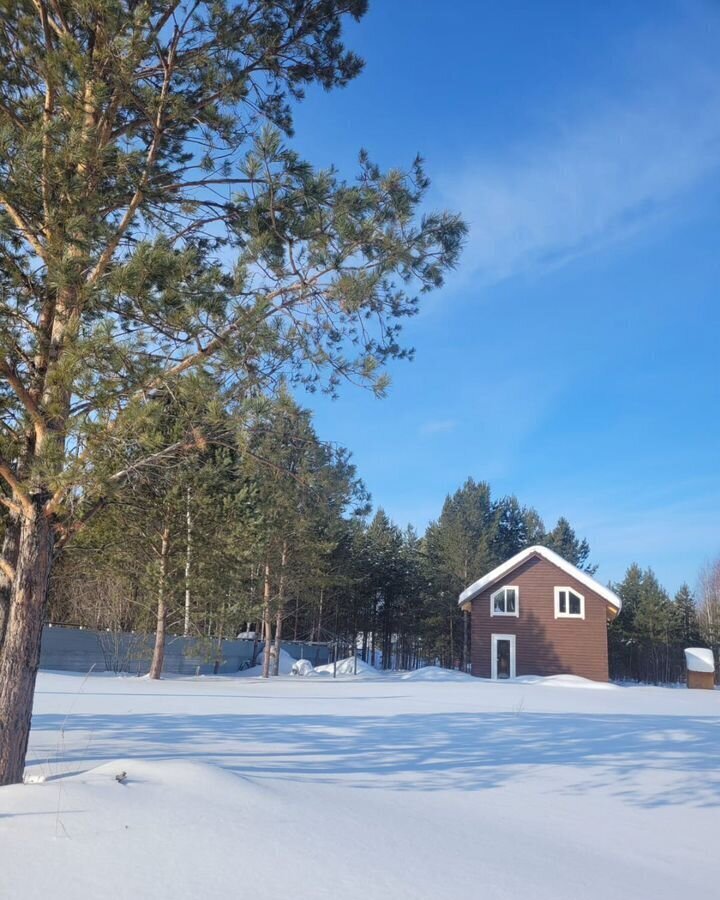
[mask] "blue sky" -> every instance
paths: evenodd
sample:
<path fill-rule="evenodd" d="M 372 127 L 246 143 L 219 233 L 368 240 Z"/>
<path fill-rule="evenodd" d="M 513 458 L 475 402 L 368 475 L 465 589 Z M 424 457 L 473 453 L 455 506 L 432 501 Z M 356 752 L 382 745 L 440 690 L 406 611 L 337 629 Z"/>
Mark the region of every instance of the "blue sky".
<path fill-rule="evenodd" d="M 367 60 L 364 75 L 342 92 L 313 92 L 297 113 L 295 145 L 317 165 L 334 163 L 351 178 L 360 146 L 383 166 L 406 164 L 421 151 L 434 184 L 428 205 L 460 210 L 471 228 L 461 266 L 406 327 L 405 340 L 417 350 L 415 362 L 393 364 L 390 396 L 380 401 L 348 385 L 338 401 L 308 397 L 321 436 L 349 447 L 373 497 L 396 521 L 422 527 L 438 515 L 444 498 L 469 476 L 490 481 L 496 495 L 514 493 L 551 523 L 562 513 L 590 543 L 599 578 L 618 580 L 632 561 L 653 567 L 669 590 L 696 580 L 701 565 L 720 552 L 720 303 L 720 5 L 700 2 L 531 2 L 484 0 L 375 0 L 367 17 L 348 31 L 348 43 Z"/>

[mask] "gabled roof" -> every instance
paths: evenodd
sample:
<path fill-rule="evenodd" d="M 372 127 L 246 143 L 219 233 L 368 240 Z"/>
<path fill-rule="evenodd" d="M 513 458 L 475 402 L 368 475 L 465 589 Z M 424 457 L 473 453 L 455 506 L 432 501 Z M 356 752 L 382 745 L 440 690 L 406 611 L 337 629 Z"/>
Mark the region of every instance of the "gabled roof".
<path fill-rule="evenodd" d="M 547 560 L 603 598 L 619 612 L 622 606 L 622 601 L 616 594 L 548 548 L 538 545 L 524 549 L 469 586 L 460 594 L 459 603 L 463 604 L 468 602 L 490 585 L 496 582 L 533 556 L 539 556 Z"/>

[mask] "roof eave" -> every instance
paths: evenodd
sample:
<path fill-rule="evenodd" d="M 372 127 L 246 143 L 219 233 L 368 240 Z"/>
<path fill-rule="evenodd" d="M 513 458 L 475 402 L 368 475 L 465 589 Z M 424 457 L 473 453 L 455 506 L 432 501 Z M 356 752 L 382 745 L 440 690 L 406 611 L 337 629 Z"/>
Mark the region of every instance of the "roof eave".
<path fill-rule="evenodd" d="M 615 608 L 615 613 L 612 618 L 620 612 L 622 607 L 622 600 L 613 592 L 548 548 L 536 545 L 524 550 L 504 562 L 469 586 L 460 594 L 458 602 L 462 609 L 467 604 L 471 604 L 475 597 L 488 587 L 496 582 L 533 556 L 541 557 L 552 563 L 591 589 L 606 601 L 609 607 Z"/>

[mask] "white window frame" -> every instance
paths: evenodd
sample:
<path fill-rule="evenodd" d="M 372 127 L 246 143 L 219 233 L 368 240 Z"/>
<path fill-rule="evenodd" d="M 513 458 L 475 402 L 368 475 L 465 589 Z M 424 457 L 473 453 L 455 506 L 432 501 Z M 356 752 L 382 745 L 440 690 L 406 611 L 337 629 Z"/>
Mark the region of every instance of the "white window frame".
<path fill-rule="evenodd" d="M 491 636 L 491 678 L 498 681 L 497 670 L 497 642 L 500 640 L 508 640 L 510 643 L 510 679 L 516 678 L 516 636 L 513 634 L 497 634 L 493 633 Z"/>
<path fill-rule="evenodd" d="M 569 586 L 556 586 L 554 589 L 554 614 L 556 618 L 585 619 L 585 596 L 575 589 Z M 580 598 L 580 614 L 569 613 L 570 603 L 569 592 L 567 599 L 567 612 L 560 612 L 559 596 L 561 591 L 570 592 Z"/>
<path fill-rule="evenodd" d="M 515 585 L 507 585 L 504 585 L 492 593 L 490 597 L 490 613 L 491 617 L 519 617 L 519 588 Z M 515 612 L 501 612 L 495 611 L 495 597 L 509 589 L 515 590 Z"/>

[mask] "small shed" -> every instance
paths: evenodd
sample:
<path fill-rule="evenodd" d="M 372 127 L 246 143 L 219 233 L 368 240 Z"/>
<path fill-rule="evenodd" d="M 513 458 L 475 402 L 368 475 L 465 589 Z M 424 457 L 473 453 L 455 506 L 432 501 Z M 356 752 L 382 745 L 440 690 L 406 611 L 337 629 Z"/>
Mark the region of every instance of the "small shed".
<path fill-rule="evenodd" d="M 687 672 L 687 688 L 713 690 L 715 681 L 715 663 L 712 649 L 704 648 L 685 648 L 685 653 Z"/>

